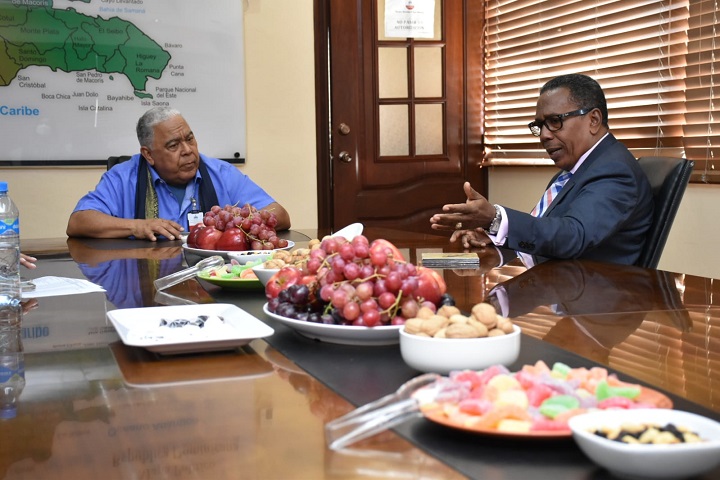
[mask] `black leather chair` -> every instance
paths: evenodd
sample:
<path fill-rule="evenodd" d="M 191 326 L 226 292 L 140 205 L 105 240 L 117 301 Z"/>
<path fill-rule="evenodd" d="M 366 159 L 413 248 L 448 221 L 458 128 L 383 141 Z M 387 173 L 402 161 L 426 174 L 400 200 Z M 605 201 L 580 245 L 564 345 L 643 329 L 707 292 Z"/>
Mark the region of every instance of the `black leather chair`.
<path fill-rule="evenodd" d="M 694 162 L 682 158 L 649 156 L 639 158 L 638 162 L 650 181 L 653 193 L 655 208 L 653 221 L 650 228 L 644 249 L 637 263 L 638 266 L 649 268 L 657 268 L 661 256 L 680 203 L 690 178 Z"/>
<path fill-rule="evenodd" d="M 125 155 L 123 156 L 112 156 L 108 157 L 107 164 L 107 170 L 109 170 L 115 165 L 123 162 L 128 160 L 132 157 L 130 156 Z"/>

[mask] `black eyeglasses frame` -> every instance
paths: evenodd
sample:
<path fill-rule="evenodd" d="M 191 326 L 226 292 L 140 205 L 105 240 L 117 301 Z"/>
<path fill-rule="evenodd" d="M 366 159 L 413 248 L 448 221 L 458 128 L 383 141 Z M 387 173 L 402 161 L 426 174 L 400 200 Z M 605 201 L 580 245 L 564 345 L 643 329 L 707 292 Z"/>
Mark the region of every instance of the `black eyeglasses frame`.
<path fill-rule="evenodd" d="M 532 135 L 539 137 L 542 131 L 542 126 L 544 126 L 551 132 L 555 132 L 561 130 L 563 126 L 563 119 L 565 118 L 586 115 L 597 107 L 592 107 L 594 108 L 581 109 L 561 114 L 551 115 L 541 121 L 537 120 L 530 122 L 528 125 Z M 561 125 L 557 128 L 551 128 L 547 123 L 548 119 L 556 119 Z"/>

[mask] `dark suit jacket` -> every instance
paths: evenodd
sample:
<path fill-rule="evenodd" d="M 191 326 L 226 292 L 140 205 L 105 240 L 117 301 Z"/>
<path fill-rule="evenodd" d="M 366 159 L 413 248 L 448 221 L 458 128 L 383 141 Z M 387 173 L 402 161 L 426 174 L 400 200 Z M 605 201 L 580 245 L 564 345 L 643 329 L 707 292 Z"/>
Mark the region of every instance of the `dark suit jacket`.
<path fill-rule="evenodd" d="M 506 208 L 509 230 L 505 247 L 537 256 L 538 263 L 548 258 L 570 259 L 583 258 L 632 265 L 638 260 L 653 216 L 653 201 L 651 188 L 646 176 L 640 168 L 636 159 L 622 143 L 618 142 L 612 134 L 607 135 L 565 185 L 542 218 L 536 218 L 525 212 Z M 548 184 L 552 183 L 560 172 Z"/>

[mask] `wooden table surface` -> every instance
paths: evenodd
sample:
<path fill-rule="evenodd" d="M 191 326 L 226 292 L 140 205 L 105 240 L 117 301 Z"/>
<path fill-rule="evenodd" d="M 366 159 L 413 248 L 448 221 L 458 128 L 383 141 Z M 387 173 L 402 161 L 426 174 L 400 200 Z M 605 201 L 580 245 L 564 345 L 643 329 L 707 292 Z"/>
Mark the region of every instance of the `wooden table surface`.
<path fill-rule="evenodd" d="M 596 479 L 610 477 L 581 453 L 571 439 L 519 441 L 511 438 L 475 435 L 442 427 L 419 417 L 341 452 L 325 448 L 324 424 L 358 406 L 385 396 L 419 373 L 404 364 L 397 345 L 375 347 L 332 344 L 311 340 L 263 314 L 264 292 L 226 290 L 196 279 L 181 283 L 158 298 L 150 280 L 185 267 L 186 262 L 180 242 L 62 239 L 23 242 L 23 251 L 39 256 L 38 269 L 22 271 L 26 278 L 53 276 L 88 279 L 103 286 L 108 292 L 27 299 L 23 322 L 26 386 L 19 399 L 16 418 L 0 421 L 0 479 L 81 479 L 366 478 Z M 549 262 L 528 270 L 516 260 L 494 269 L 495 253 L 486 250 L 480 270 L 440 270 L 460 308 L 466 310 L 482 300 L 495 304 L 523 328 L 522 351 L 514 367 L 540 360 L 578 366 L 604 366 L 622 377 L 666 393 L 678 407 L 720 420 L 718 288 L 714 279 L 581 261 Z M 228 303 L 236 305 L 273 327 L 275 334 L 234 351 L 165 356 L 123 344 L 105 314 L 114 309 L 160 305 L 174 299 L 181 303 Z M 419 263 L 422 253 L 450 250 L 446 237 L 366 228 L 367 238 L 386 238 L 398 246 L 409 261 Z M 319 232 L 308 231 L 285 234 L 300 247 Z M 719 469 L 700 478 L 719 478 Z"/>

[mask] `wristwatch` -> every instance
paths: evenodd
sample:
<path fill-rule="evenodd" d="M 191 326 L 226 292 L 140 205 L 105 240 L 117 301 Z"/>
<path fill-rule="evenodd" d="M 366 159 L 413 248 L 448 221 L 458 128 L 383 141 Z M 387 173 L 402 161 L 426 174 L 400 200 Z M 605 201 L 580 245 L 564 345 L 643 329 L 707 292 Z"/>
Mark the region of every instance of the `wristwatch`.
<path fill-rule="evenodd" d="M 494 205 L 495 211 L 495 216 L 487 229 L 487 233 L 491 235 L 497 235 L 499 230 L 502 218 L 501 210 L 498 205 Z"/>

